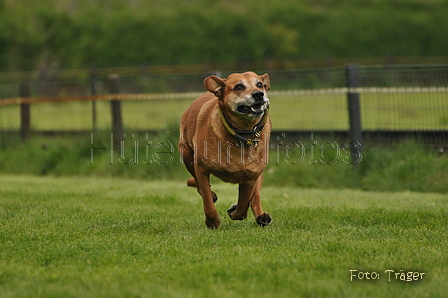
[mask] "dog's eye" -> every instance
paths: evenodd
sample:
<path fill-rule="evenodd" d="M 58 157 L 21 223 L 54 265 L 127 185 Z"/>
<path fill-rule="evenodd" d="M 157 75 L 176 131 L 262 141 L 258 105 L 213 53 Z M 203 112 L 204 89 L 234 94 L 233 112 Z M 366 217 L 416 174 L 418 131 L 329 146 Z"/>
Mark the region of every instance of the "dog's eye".
<path fill-rule="evenodd" d="M 238 84 L 234 86 L 233 90 L 237 91 L 241 91 L 245 89 L 245 86 L 242 84 Z"/>
<path fill-rule="evenodd" d="M 263 84 L 260 82 L 259 81 L 256 85 L 256 87 L 261 88 L 263 88 Z"/>

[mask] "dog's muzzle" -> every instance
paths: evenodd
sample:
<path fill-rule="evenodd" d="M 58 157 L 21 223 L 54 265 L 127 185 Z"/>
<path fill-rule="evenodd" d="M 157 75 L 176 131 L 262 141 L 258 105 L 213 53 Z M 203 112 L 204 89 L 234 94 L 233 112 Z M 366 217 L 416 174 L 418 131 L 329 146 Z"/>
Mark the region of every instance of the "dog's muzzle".
<path fill-rule="evenodd" d="M 236 110 L 241 113 L 244 114 L 251 116 L 258 117 L 262 115 L 268 106 L 269 104 L 269 98 L 265 97 L 263 92 L 261 91 L 256 91 L 252 93 L 252 97 L 249 104 L 245 103 L 238 106 Z"/>

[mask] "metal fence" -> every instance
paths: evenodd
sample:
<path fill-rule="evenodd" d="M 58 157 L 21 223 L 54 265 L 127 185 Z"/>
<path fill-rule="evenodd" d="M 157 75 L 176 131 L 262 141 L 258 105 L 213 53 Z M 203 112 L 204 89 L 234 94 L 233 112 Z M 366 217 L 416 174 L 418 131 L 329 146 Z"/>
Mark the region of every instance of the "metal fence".
<path fill-rule="evenodd" d="M 346 67 L 332 67 L 313 69 L 281 70 L 268 70 L 272 88 L 269 94 L 271 101 L 271 116 L 275 132 L 294 134 L 307 133 L 326 134 L 330 133 L 347 137 L 350 130 L 348 93 L 358 93 L 360 100 L 360 125 L 364 139 L 373 142 L 389 141 L 410 136 L 419 138 L 429 143 L 448 144 L 448 65 L 422 65 L 390 66 L 357 66 L 357 86 L 347 85 Z M 195 98 L 204 91 L 203 79 L 211 73 L 156 75 L 146 73 L 136 76 L 121 75 L 114 84 L 112 79 L 118 76 L 105 76 L 93 71 L 83 77 L 73 78 L 67 77 L 59 78 L 57 74 L 36 74 L 33 79 L 26 81 L 4 79 L 0 83 L 0 131 L 19 131 L 28 124 L 30 133 L 49 132 L 83 132 L 95 130 L 112 130 L 113 117 L 109 101 L 113 99 L 121 102 L 121 115 L 124 131 L 151 131 L 175 128 L 182 113 Z M 230 72 L 214 72 L 225 78 Z M 28 119 L 22 119 L 26 113 L 26 103 L 29 110 Z M 118 88 L 115 93 L 111 88 Z"/>

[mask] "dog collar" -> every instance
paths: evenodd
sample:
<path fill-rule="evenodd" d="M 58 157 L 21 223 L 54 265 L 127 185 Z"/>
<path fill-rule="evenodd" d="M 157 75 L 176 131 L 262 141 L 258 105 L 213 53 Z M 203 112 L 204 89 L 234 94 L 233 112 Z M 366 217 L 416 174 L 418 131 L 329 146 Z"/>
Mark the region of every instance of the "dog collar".
<path fill-rule="evenodd" d="M 223 124 L 227 131 L 236 139 L 242 143 L 248 145 L 254 145 L 255 150 L 261 137 L 261 133 L 267 121 L 268 117 L 268 112 L 269 108 L 266 108 L 265 112 L 261 120 L 255 125 L 251 131 L 246 131 L 238 130 L 231 126 L 226 119 L 220 108 L 219 111 L 220 117 Z M 248 138 L 242 135 L 245 134 L 250 134 L 254 136 L 254 138 Z"/>

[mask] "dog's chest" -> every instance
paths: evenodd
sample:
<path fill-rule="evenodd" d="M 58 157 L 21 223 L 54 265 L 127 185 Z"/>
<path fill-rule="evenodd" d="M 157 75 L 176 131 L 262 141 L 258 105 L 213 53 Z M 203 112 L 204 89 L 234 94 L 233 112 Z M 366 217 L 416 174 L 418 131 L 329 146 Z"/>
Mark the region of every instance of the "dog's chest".
<path fill-rule="evenodd" d="M 266 167 L 268 160 L 268 149 L 262 140 L 256 147 L 228 141 L 216 141 L 212 142 L 208 141 L 198 146 L 196 153 L 196 161 L 210 173 L 220 178 L 225 182 L 238 183 L 254 179 L 260 175 Z"/>

